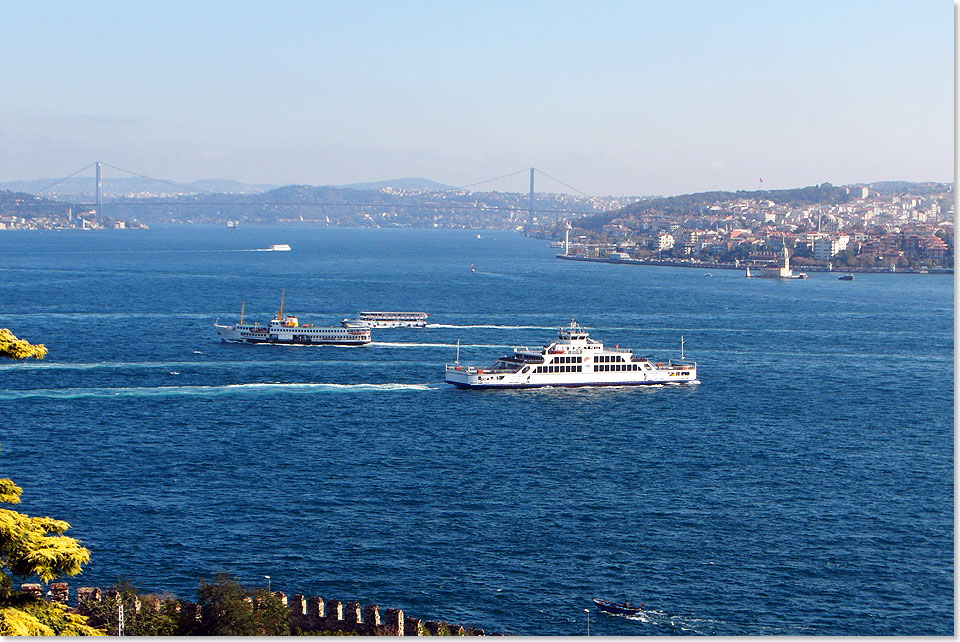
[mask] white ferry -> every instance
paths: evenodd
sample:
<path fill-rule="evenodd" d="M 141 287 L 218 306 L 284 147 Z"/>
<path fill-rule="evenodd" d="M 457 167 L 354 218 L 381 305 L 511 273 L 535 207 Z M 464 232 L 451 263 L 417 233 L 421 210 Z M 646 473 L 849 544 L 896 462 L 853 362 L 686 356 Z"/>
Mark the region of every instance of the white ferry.
<path fill-rule="evenodd" d="M 427 313 L 422 312 L 365 311 L 367 312 L 359 312 L 358 317 L 354 319 L 343 319 L 341 322 L 344 327 L 351 328 L 382 328 L 415 327 L 421 328 L 426 326 Z"/>
<path fill-rule="evenodd" d="M 590 337 L 584 328 L 572 320 L 570 325 L 560 329 L 557 340 L 539 349 L 515 348 L 513 354 L 499 358 L 491 367 L 468 366 L 459 364 L 459 349 L 456 363 L 446 365 L 445 381 L 463 388 L 516 388 L 554 386 L 566 386 L 570 387 L 614 385 L 698 384 L 696 363 L 683 359 L 683 340 L 681 336 L 681 359 L 664 362 L 651 362 L 648 358 L 636 356 L 630 349 L 605 348 L 603 343 Z"/>
<path fill-rule="evenodd" d="M 291 251 L 291 246 L 287 244 L 273 244 L 268 247 L 266 251 Z"/>
<path fill-rule="evenodd" d="M 258 323 L 243 324 L 244 307 L 242 303 L 240 322 L 236 325 L 213 324 L 223 342 L 283 344 L 296 344 L 363 345 L 371 342 L 370 328 L 317 327 L 312 324 L 300 325 L 297 318 L 283 313 L 283 296 L 282 294 L 280 310 L 267 326 L 263 326 Z"/>

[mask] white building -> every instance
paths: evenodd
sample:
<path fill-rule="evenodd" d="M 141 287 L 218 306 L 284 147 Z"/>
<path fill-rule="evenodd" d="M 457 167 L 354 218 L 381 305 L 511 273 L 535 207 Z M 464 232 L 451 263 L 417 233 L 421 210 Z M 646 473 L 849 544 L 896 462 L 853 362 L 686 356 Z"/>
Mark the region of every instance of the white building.
<path fill-rule="evenodd" d="M 657 236 L 657 249 L 660 251 L 668 250 L 673 248 L 675 241 L 674 237 L 670 234 L 666 233 L 662 233 Z"/>
<path fill-rule="evenodd" d="M 826 237 L 816 238 L 813 243 L 813 255 L 815 259 L 826 260 L 846 249 L 850 239 L 848 235 L 840 235 L 836 238 Z"/>

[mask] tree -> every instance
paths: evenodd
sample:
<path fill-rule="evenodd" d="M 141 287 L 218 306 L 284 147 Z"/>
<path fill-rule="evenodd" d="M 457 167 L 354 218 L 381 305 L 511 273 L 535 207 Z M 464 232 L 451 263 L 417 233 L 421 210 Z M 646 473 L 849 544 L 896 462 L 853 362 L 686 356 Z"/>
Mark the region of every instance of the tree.
<path fill-rule="evenodd" d="M 118 617 L 119 605 L 123 605 L 124 635 L 131 636 L 170 636 L 177 633 L 178 620 L 175 602 L 161 600 L 159 596 L 141 593 L 130 582 L 122 581 L 107 591 L 107 596 L 99 602 L 87 601 L 81 604 L 79 610 L 89 617 L 89 624 L 105 630 L 107 635 L 119 635 L 118 626 Z"/>
<path fill-rule="evenodd" d="M 199 591 L 199 602 L 201 609 L 201 621 L 197 632 L 201 635 L 233 636 L 248 635 L 290 635 L 289 613 L 278 596 L 263 589 L 253 590 L 245 589 L 238 581 L 221 572 L 215 576 L 212 582 L 208 583 L 202 579 Z"/>
<path fill-rule="evenodd" d="M 12 576 L 37 576 L 45 583 L 62 576 L 76 575 L 81 572 L 81 565 L 89 561 L 90 553 L 75 539 L 62 534 L 70 528 L 67 522 L 47 517 L 33 517 L 7 509 L 0 509 L 0 635 L 26 635 L 30 636 L 65 635 L 102 635 L 97 629 L 87 625 L 85 617 L 67 612 L 62 604 L 47 602 L 38 597 L 14 591 Z M 0 479 L 0 503 L 19 504 L 22 489 L 9 479 Z"/>
<path fill-rule="evenodd" d="M 62 576 L 77 575 L 91 555 L 76 539 L 62 535 L 70 527 L 67 522 L 47 517 L 33 517 L 7 509 L 0 509 L 0 635 L 48 636 L 53 635 L 103 635 L 100 631 L 88 625 L 85 617 L 67 612 L 63 605 L 46 601 L 36 596 L 23 594 L 14 590 L 12 576 L 37 576 L 45 583 Z M 20 340 L 7 329 L 0 327 L 0 357 L 14 359 L 43 358 L 48 350 L 42 345 L 33 345 L 24 340 Z M 23 490 L 10 479 L 2 478 L 0 482 L 0 503 L 18 504 Z"/>
<path fill-rule="evenodd" d="M 21 360 L 29 358 L 43 359 L 47 352 L 47 348 L 43 344 L 34 345 L 24 340 L 18 339 L 8 328 L 0 328 L 0 357 Z"/>

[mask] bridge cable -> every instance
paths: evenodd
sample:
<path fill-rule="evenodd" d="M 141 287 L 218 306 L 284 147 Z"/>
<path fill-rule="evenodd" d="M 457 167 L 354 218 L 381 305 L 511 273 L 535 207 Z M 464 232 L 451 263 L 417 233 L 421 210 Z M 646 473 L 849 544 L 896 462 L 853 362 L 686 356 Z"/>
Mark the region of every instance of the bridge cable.
<path fill-rule="evenodd" d="M 211 191 L 168 180 L 156 178 L 121 168 L 105 162 L 101 162 L 102 165 L 142 178 L 153 181 L 167 184 L 187 189 L 194 192 L 200 192 L 210 194 L 218 193 Z"/>
<path fill-rule="evenodd" d="M 588 194 L 554 177 L 539 169 L 534 168 L 536 172 L 538 172 L 544 176 L 566 187 L 575 191 L 581 195 L 585 197 L 593 199 L 595 197 Z"/>
<path fill-rule="evenodd" d="M 95 163 L 92 163 L 71 174 L 52 183 L 41 189 L 35 192 L 38 193 L 45 191 L 50 188 L 86 170 L 95 165 Z"/>
<path fill-rule="evenodd" d="M 499 177 L 486 180 L 471 184 L 450 188 L 446 190 L 439 190 L 442 191 L 450 191 L 464 189 L 475 186 L 496 181 L 519 174 L 529 171 L 525 168 Z"/>

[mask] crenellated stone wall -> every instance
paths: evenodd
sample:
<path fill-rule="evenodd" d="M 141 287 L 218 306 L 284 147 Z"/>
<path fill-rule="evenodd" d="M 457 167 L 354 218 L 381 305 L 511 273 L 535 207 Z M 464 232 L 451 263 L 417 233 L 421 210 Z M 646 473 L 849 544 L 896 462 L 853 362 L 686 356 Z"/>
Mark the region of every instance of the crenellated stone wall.
<path fill-rule="evenodd" d="M 381 614 L 379 605 L 363 605 L 354 601 L 344 603 L 338 600 L 325 600 L 320 597 L 295 594 L 288 597 L 283 592 L 273 592 L 289 610 L 291 630 L 299 629 L 304 632 L 338 632 L 369 636 L 465 635 L 480 636 L 487 635 L 482 629 L 470 628 L 437 621 L 422 621 L 416 618 L 405 616 L 401 609 L 388 608 Z M 65 582 L 56 582 L 51 584 L 45 596 L 41 584 L 21 584 L 21 592 L 32 594 L 69 605 L 69 585 Z M 101 601 L 105 596 L 99 587 L 78 587 L 77 592 L 77 604 L 84 601 Z M 177 612 L 194 613 L 197 620 L 201 619 L 200 605 L 180 600 L 170 600 L 175 603 Z M 153 601 L 148 604 L 148 608 L 160 610 L 160 601 Z M 107 591 L 106 598 L 116 595 L 116 591 Z M 138 599 L 135 610 L 140 611 L 141 605 Z"/>

